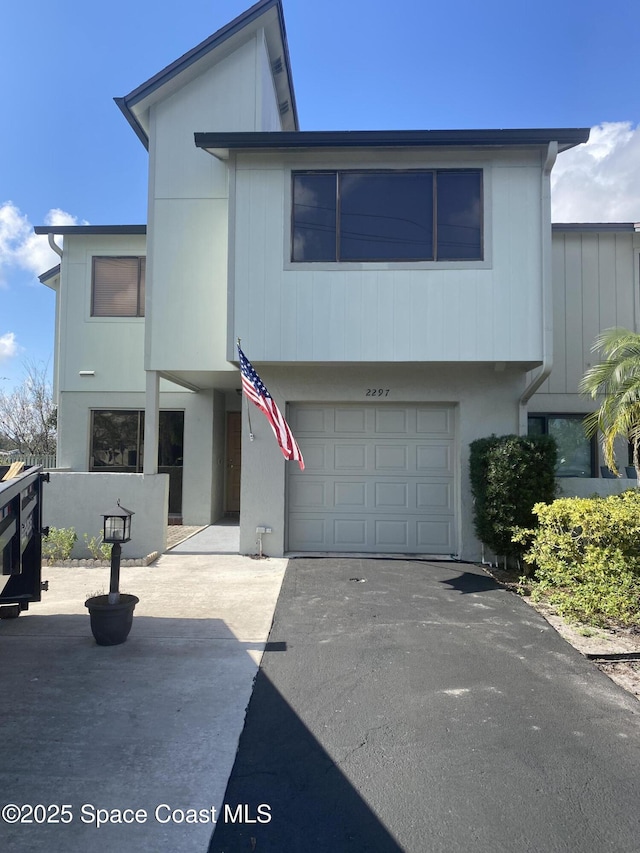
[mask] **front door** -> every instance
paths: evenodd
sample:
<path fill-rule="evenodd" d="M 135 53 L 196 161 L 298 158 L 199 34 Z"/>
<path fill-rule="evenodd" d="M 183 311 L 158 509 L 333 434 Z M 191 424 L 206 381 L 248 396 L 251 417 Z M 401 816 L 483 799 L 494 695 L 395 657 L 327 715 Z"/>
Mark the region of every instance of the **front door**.
<path fill-rule="evenodd" d="M 228 412 L 226 427 L 226 483 L 225 512 L 235 514 L 240 512 L 240 486 L 241 464 L 241 412 Z"/>

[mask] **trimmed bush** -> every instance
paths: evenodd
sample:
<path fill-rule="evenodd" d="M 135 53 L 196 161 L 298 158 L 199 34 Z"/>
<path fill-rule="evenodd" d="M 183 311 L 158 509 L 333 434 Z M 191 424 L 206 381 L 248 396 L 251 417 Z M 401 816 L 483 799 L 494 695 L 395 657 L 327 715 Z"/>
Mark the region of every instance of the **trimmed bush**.
<path fill-rule="evenodd" d="M 515 537 L 520 544 L 530 544 L 523 560 L 536 567 L 532 595 L 538 599 L 543 597 L 563 615 L 597 625 L 615 622 L 627 625 L 640 625 L 640 491 L 634 489 L 604 498 L 564 498 L 556 500 L 550 505 L 538 504 L 533 508 L 538 520 L 538 528 L 519 531 Z"/>
<path fill-rule="evenodd" d="M 470 470 L 471 488 L 474 499 L 474 526 L 477 537 L 497 555 L 520 559 L 524 550 L 524 544 L 513 540 L 514 529 L 522 527 L 533 528 L 536 524 L 536 519 L 532 512 L 534 505 L 541 502 L 550 503 L 554 499 L 556 491 L 555 472 L 557 457 L 556 443 L 551 436 L 523 436 L 509 435 L 500 437 L 492 436 L 472 442 L 470 446 Z"/>

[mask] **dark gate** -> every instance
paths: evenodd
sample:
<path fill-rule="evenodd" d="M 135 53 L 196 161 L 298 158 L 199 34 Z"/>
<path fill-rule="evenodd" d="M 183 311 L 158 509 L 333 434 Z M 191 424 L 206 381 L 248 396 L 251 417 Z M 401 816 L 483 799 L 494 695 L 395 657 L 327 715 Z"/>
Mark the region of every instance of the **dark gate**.
<path fill-rule="evenodd" d="M 42 524 L 42 483 L 49 480 L 49 475 L 42 473 L 41 467 L 33 467 L 5 482 L 1 480 L 9 468 L 0 466 L 0 603 L 3 616 L 18 615 L 20 611 L 28 609 L 29 603 L 41 600 Z M 15 605 L 5 609 L 4 605 Z"/>

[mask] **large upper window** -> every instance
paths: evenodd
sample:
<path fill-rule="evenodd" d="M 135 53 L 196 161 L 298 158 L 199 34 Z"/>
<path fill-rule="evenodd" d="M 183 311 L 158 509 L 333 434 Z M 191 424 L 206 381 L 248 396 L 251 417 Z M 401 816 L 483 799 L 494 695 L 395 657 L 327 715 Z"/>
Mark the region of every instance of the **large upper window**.
<path fill-rule="evenodd" d="M 144 317 L 145 275 L 146 258 L 142 257 L 93 257 L 91 315 L 97 317 Z"/>
<path fill-rule="evenodd" d="M 482 171 L 477 169 L 454 170 L 366 171 L 321 171 L 293 173 L 292 239 L 292 262 L 454 261 L 483 259 L 482 198 Z"/>

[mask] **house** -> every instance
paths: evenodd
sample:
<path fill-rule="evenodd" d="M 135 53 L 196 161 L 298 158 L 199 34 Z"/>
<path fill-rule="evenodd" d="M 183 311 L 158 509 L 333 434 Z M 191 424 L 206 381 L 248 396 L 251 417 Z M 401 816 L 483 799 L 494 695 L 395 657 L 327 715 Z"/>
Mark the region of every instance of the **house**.
<path fill-rule="evenodd" d="M 557 156 L 588 139 L 588 129 L 308 132 L 299 130 L 281 0 L 262 1 L 116 103 L 149 153 L 148 225 L 38 227 L 38 233 L 65 237 L 60 267 L 43 275 L 43 282 L 57 290 L 55 381 L 59 407 L 59 466 L 77 472 L 144 472 L 144 479 L 169 474 L 169 518 L 189 524 L 207 524 L 226 514 L 239 513 L 242 553 L 255 553 L 257 526 L 271 530 L 263 538 L 264 552 L 414 553 L 478 558 L 468 479 L 468 443 L 491 433 L 527 432 L 529 414 L 535 430 L 559 432 L 554 414 L 565 418 L 585 410 L 575 386 L 600 320 L 625 320 L 637 313 L 639 234 L 630 226 L 562 226 L 551 234 L 550 174 Z M 238 339 L 288 420 L 305 456 L 305 471 L 284 460 L 264 417 L 241 397 L 235 344 Z M 587 473 L 581 457 L 570 473 L 596 475 L 595 461 Z M 616 268 L 616 301 L 609 300 L 611 263 Z M 602 264 L 591 274 L 581 260 L 597 257 Z M 590 313 L 595 303 L 603 305 L 598 320 Z"/>

